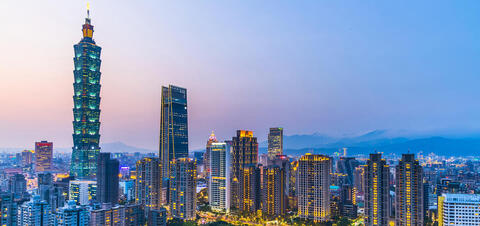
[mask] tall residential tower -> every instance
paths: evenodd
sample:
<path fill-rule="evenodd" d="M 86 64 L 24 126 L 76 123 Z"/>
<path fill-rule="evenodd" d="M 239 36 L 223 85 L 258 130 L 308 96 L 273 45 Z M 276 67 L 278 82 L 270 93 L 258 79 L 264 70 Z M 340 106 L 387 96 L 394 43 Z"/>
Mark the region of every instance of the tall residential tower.
<path fill-rule="evenodd" d="M 420 226 L 424 225 L 424 214 L 423 177 L 423 172 L 418 160 L 415 161 L 414 154 L 403 154 L 401 159 L 396 167 L 395 200 L 395 215 L 396 225 L 403 225 Z"/>
<path fill-rule="evenodd" d="M 74 60 L 74 94 L 73 98 L 74 102 L 73 115 L 73 145 L 71 167 L 71 175 L 81 179 L 95 178 L 96 173 L 97 157 L 100 150 L 99 143 L 100 136 L 99 132 L 100 126 L 100 76 L 101 76 L 100 69 L 101 62 L 100 58 L 101 48 L 97 45 L 93 39 L 93 26 L 87 10 L 87 17 L 82 29 L 83 37 L 79 43 L 74 46 L 75 53 Z"/>
<path fill-rule="evenodd" d="M 389 185 L 390 174 L 389 169 L 385 159 L 384 160 L 379 152 L 374 154 L 371 154 L 366 166 L 364 171 L 365 195 L 365 222 L 367 226 L 373 226 L 388 225 L 389 221 L 390 208 Z"/>

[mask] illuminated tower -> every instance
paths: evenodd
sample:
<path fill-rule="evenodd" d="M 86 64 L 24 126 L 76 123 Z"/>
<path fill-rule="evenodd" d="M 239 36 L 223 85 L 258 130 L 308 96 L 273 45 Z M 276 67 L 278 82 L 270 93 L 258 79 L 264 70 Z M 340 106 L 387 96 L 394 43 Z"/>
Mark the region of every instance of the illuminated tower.
<path fill-rule="evenodd" d="M 244 192 L 244 187 L 240 185 L 243 183 L 240 176 L 243 176 L 242 170 L 247 166 L 251 169 L 251 165 L 256 165 L 258 160 L 258 147 L 257 138 L 253 136 L 253 131 L 239 130 L 237 132 L 237 136 L 232 138 L 231 166 L 231 176 L 232 174 L 231 183 L 231 206 L 238 210 L 242 209 L 242 204 L 243 202 L 241 197 Z"/>
<path fill-rule="evenodd" d="M 328 156 L 312 154 L 307 153 L 298 160 L 298 175 L 297 173 L 298 189 L 296 192 L 298 197 L 298 216 L 301 218 L 313 220 L 315 222 L 319 222 L 328 220 L 330 216 L 330 190 L 329 190 L 331 178 L 332 159 Z"/>
<path fill-rule="evenodd" d="M 424 225 L 424 219 L 423 212 L 424 214 L 423 191 L 423 172 L 418 160 L 415 161 L 414 154 L 402 154 L 402 158 L 396 167 L 396 178 L 395 176 L 396 183 L 395 192 L 396 196 L 395 207 L 396 225 L 404 225 L 419 226 Z"/>
<path fill-rule="evenodd" d="M 38 172 L 43 172 L 48 171 L 52 169 L 53 148 L 53 142 L 42 141 L 40 142 L 36 142 L 35 145 L 35 154 L 36 158 L 35 163 L 35 171 Z"/>
<path fill-rule="evenodd" d="M 276 155 L 283 155 L 283 128 L 270 128 L 268 136 L 268 155 L 269 159 L 273 159 Z"/>
<path fill-rule="evenodd" d="M 188 129 L 187 106 L 187 90 L 183 88 L 171 85 L 167 87 L 162 87 L 161 106 L 160 133 L 160 143 L 159 154 L 163 170 L 164 177 L 169 178 L 169 172 L 170 167 L 169 165 L 172 160 L 179 158 L 188 158 Z"/>
<path fill-rule="evenodd" d="M 147 157 L 140 160 L 136 163 L 137 176 L 135 188 L 135 195 L 136 203 L 146 207 L 147 210 L 152 209 L 158 209 L 162 203 L 161 186 L 162 173 L 160 160 L 157 158 L 151 158 Z"/>
<path fill-rule="evenodd" d="M 388 225 L 389 219 L 390 207 L 389 184 L 389 167 L 386 163 L 386 160 L 381 158 L 381 153 L 374 153 L 376 154 L 371 154 L 366 166 L 364 171 L 365 195 L 365 222 L 367 226 L 379 226 Z"/>
<path fill-rule="evenodd" d="M 74 94 L 73 98 L 74 102 L 73 115 L 74 115 L 73 126 L 73 145 L 71 167 L 71 174 L 77 178 L 83 179 L 94 178 L 96 174 L 97 156 L 100 151 L 99 142 L 100 136 L 99 132 L 100 126 L 100 76 L 101 76 L 100 69 L 101 62 L 100 58 L 101 48 L 97 45 L 93 39 L 93 26 L 89 17 L 89 11 L 87 10 L 87 17 L 82 29 L 83 37 L 79 43 L 74 46 L 75 53 L 74 60 Z"/>
<path fill-rule="evenodd" d="M 206 145 L 206 149 L 203 160 L 205 175 L 207 178 L 208 179 L 210 175 L 211 170 L 210 166 L 211 152 L 212 144 L 218 142 L 213 131 L 212 132 L 208 140 Z"/>
<path fill-rule="evenodd" d="M 196 165 L 196 161 L 188 158 L 178 158 L 170 162 L 170 183 L 169 181 L 170 189 L 170 209 L 171 215 L 175 218 L 186 220 L 194 220 L 196 216 L 197 199 L 196 198 L 196 184 L 197 176 Z"/>
<path fill-rule="evenodd" d="M 230 146 L 226 143 L 211 143 L 210 146 L 211 150 L 210 155 L 210 165 L 209 167 L 211 170 L 210 176 L 208 182 L 208 196 L 210 207 L 211 205 L 212 210 L 221 212 L 222 211 L 228 212 L 230 208 L 230 172 L 229 168 L 230 154 Z"/>

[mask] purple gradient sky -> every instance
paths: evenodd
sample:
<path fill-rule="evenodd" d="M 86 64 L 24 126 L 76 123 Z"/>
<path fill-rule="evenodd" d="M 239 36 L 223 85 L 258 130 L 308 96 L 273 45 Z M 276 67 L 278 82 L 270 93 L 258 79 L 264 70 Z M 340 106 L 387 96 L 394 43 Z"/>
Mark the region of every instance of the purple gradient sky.
<path fill-rule="evenodd" d="M 101 142 L 121 141 L 134 146 L 156 149 L 158 145 L 160 86 L 172 84 L 188 88 L 190 149 L 202 149 L 212 129 L 221 140 L 233 136 L 236 129 L 252 129 L 261 141 L 266 138 L 268 127 L 283 126 L 286 134 L 319 132 L 333 135 L 356 134 L 375 129 L 418 131 L 478 131 L 480 127 L 479 81 L 480 41 L 480 2 L 470 1 L 257 1 L 193 1 L 186 3 L 175 1 L 91 1 L 91 18 L 95 29 L 94 38 L 102 48 L 102 89 Z M 80 40 L 85 14 L 85 1 L 37 0 L 24 1 L 4 0 L 0 2 L 0 26 L 2 30 L 0 37 L 0 147 L 19 147 L 32 148 L 34 141 L 45 139 L 53 141 L 57 147 L 68 147 L 72 144 L 73 45 Z"/>

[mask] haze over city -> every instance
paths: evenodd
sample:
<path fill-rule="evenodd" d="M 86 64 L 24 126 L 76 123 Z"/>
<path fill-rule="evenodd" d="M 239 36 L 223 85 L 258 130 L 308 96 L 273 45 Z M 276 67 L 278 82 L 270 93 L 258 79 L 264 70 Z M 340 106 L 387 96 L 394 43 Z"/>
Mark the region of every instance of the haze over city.
<path fill-rule="evenodd" d="M 355 135 L 378 129 L 384 129 L 405 134 L 416 133 L 466 134 L 480 132 L 479 75 L 480 3 L 456 1 L 391 1 L 331 2 L 305 1 L 224 1 L 206 2 L 148 1 L 91 1 L 91 16 L 96 29 L 94 38 L 102 48 L 101 139 L 103 143 L 120 141 L 133 146 L 158 150 L 161 86 L 171 84 L 188 88 L 189 144 L 191 150 L 203 148 L 212 129 L 220 140 L 232 138 L 236 129 L 251 129 L 260 141 L 266 140 L 269 126 L 285 127 L 285 135 L 319 133 L 335 136 Z M 0 147 L 21 147 L 43 139 L 55 142 L 56 147 L 72 147 L 72 121 L 73 45 L 80 40 L 85 14 L 85 1 L 8 1 L 0 1 L 2 34 L 0 38 L 0 74 L 2 78 L 0 85 Z"/>

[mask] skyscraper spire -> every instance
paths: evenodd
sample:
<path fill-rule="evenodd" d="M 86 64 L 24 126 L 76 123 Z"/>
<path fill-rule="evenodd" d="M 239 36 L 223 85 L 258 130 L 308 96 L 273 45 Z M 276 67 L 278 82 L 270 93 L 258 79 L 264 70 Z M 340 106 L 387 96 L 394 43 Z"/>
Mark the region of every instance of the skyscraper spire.
<path fill-rule="evenodd" d="M 87 3 L 87 18 L 90 19 L 89 14 L 90 5 L 88 1 Z"/>

